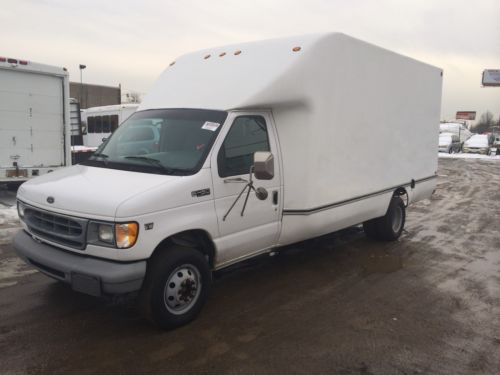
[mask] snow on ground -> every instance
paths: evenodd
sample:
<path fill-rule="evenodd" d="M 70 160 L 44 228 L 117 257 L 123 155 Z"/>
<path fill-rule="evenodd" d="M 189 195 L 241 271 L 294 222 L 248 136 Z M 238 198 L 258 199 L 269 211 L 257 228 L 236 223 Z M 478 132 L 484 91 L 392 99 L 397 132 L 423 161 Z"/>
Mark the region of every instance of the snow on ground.
<path fill-rule="evenodd" d="M 13 225 L 16 226 L 20 226 L 18 215 L 16 207 L 12 207 L 4 208 L 2 207 L 0 210 L 0 227 Z"/>
<path fill-rule="evenodd" d="M 24 276 L 27 275 L 38 272 L 38 271 L 32 268 L 19 258 L 15 257 L 0 259 L 0 289 L 6 287 L 11 286 L 17 284 L 18 280 Z"/>
<path fill-rule="evenodd" d="M 14 285 L 18 282 L 19 279 L 25 275 L 37 272 L 12 253 L 9 246 L 10 245 L 15 234 L 22 228 L 19 220 L 16 206 L 9 207 L 4 203 L 0 203 L 0 289 L 6 287 Z"/>
<path fill-rule="evenodd" d="M 478 154 L 460 153 L 450 154 L 444 153 L 440 153 L 437 155 L 441 158 L 451 158 L 456 159 L 454 158 L 465 159 L 479 159 L 489 161 L 500 161 L 500 155 L 492 156 Z"/>

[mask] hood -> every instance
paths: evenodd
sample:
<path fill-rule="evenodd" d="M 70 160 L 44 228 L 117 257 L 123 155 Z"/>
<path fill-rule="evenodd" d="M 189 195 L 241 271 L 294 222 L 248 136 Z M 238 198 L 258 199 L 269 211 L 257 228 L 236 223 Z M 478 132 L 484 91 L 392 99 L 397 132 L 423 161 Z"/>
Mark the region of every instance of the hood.
<path fill-rule="evenodd" d="M 451 137 L 447 136 L 441 137 L 440 135 L 439 140 L 439 146 L 442 147 L 450 145 L 452 142 L 452 141 Z"/>
<path fill-rule="evenodd" d="M 35 178 L 21 185 L 18 192 L 18 198 L 26 202 L 48 209 L 55 209 L 60 211 L 73 213 L 96 218 L 103 217 L 115 217 L 117 209 L 120 205 L 132 197 L 161 185 L 170 184 L 184 177 L 143 173 L 77 165 L 71 167 L 60 169 L 51 173 Z M 50 196 L 55 201 L 50 205 L 47 200 Z"/>
<path fill-rule="evenodd" d="M 488 141 L 487 137 L 473 137 L 464 142 L 466 143 L 464 145 L 464 146 L 469 147 L 488 147 Z"/>

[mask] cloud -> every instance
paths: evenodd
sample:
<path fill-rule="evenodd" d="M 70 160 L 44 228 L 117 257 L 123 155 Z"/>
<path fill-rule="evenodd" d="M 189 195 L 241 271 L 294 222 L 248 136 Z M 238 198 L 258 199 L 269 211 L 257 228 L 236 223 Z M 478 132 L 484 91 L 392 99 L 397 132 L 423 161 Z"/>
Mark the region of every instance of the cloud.
<path fill-rule="evenodd" d="M 500 115 L 500 89 L 480 88 L 480 78 L 483 68 L 500 68 L 500 3 L 496 0 L 477 0 L 473 2 L 460 0 L 421 0 L 417 1 L 389 0 L 264 0 L 244 1 L 214 0 L 208 1 L 192 0 L 174 1 L 170 0 L 109 2 L 92 0 L 18 0 L 10 3 L 4 0 L 5 4 L 0 7 L 0 22 L 2 26 L 2 42 L 0 54 L 67 67 L 75 81 L 79 78 L 78 64 L 83 63 L 87 65 L 84 75 L 84 81 L 112 85 L 122 83 L 124 87 L 145 93 L 168 63 L 183 53 L 214 46 L 289 35 L 323 31 L 339 31 L 395 51 L 426 61 L 445 69 L 443 105 L 443 116 L 449 117 L 458 110 L 469 109 L 481 112 L 489 109 Z"/>

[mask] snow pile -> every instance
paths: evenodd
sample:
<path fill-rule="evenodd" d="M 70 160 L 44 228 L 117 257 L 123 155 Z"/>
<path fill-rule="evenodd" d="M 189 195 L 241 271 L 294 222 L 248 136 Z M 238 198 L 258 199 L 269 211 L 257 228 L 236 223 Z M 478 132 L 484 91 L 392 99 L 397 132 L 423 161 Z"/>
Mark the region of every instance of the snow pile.
<path fill-rule="evenodd" d="M 4 207 L 0 206 L 0 228 L 6 226 L 20 226 L 19 219 L 16 207 L 2 208 Z"/>
<path fill-rule="evenodd" d="M 75 146 L 71 146 L 72 153 L 73 152 L 92 152 L 96 151 L 98 147 L 93 147 L 81 146 L 77 145 Z"/>
<path fill-rule="evenodd" d="M 439 153 L 438 156 L 441 158 L 449 158 L 456 159 L 454 158 L 463 159 L 478 159 L 490 161 L 500 161 L 500 155 L 493 156 L 477 154 L 462 153 L 452 154 L 443 153 Z"/>

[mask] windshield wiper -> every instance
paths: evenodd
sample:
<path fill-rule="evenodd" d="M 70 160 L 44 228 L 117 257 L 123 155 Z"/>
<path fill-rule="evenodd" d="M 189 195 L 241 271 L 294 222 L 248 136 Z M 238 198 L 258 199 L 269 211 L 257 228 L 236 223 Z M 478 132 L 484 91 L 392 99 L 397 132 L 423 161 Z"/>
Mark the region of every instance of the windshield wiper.
<path fill-rule="evenodd" d="M 164 171 L 169 174 L 172 174 L 178 172 L 186 172 L 186 170 L 184 169 L 167 167 L 162 164 L 160 160 L 144 156 L 126 156 L 123 158 L 127 159 L 138 160 L 148 162 L 148 163 L 159 167 Z"/>
<path fill-rule="evenodd" d="M 106 167 L 108 163 L 108 161 L 106 160 L 109 156 L 103 153 L 93 153 L 89 158 L 89 160 L 93 160 L 97 161 L 99 157 L 100 158 L 105 159 L 101 161 L 103 162 Z"/>
<path fill-rule="evenodd" d="M 109 156 L 103 153 L 95 153 L 90 156 L 92 157 L 97 157 L 108 158 Z"/>

